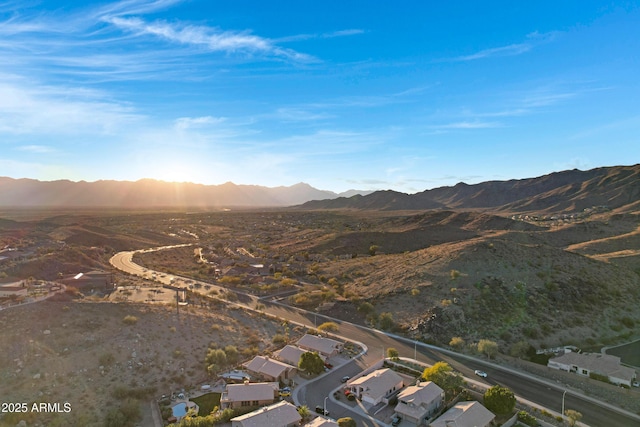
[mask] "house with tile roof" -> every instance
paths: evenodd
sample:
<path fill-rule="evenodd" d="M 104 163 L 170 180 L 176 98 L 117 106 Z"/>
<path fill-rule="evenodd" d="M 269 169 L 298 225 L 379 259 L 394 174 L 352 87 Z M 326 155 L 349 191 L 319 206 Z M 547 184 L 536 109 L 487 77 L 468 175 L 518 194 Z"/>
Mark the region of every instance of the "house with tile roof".
<path fill-rule="evenodd" d="M 349 383 L 349 386 L 358 399 L 371 405 L 375 405 L 383 401 L 387 401 L 389 397 L 402 388 L 404 384 L 401 376 L 394 371 L 388 368 L 376 370 L 366 375 L 353 380 Z"/>
<path fill-rule="evenodd" d="M 549 359 L 547 366 L 551 368 L 575 373 L 584 376 L 588 376 L 592 373 L 598 374 L 607 377 L 612 384 L 625 385 L 631 387 L 632 382 L 636 379 L 636 370 L 622 365 L 621 364 L 621 359 L 616 356 L 598 353 L 585 353 L 567 352 L 565 354 Z"/>
<path fill-rule="evenodd" d="M 458 403 L 452 407 L 430 424 L 430 427 L 488 427 L 496 416 L 477 401 L 467 401 Z"/>
<path fill-rule="evenodd" d="M 266 381 L 277 381 L 287 383 L 297 374 L 297 368 L 293 366 L 265 356 L 257 356 L 249 362 L 244 365 L 247 370 L 248 371 L 258 377 Z"/>
<path fill-rule="evenodd" d="M 264 407 L 254 411 L 231 419 L 231 423 L 232 427 L 293 427 L 298 425 L 302 419 L 297 410 L 296 406 L 286 401 L 283 401 Z"/>
<path fill-rule="evenodd" d="M 234 409 L 253 406 L 265 406 L 273 403 L 278 396 L 279 382 L 249 383 L 248 381 L 242 384 L 228 384 L 221 395 L 220 406 L 223 409 L 231 408 Z"/>
<path fill-rule="evenodd" d="M 298 366 L 301 355 L 308 351 L 299 347 L 291 345 L 287 345 L 274 353 L 274 357 L 283 362 L 289 364 L 293 366 Z"/>
<path fill-rule="evenodd" d="M 425 424 L 441 409 L 444 402 L 445 394 L 444 390 L 434 383 L 430 381 L 426 382 L 420 382 L 415 385 L 409 386 L 400 391 L 397 397 L 398 402 L 394 409 L 395 413 L 405 420 L 417 425 Z"/>
<path fill-rule="evenodd" d="M 328 338 L 309 334 L 305 334 L 297 343 L 298 347 L 308 351 L 316 352 L 323 357 L 323 359 L 329 358 L 335 356 L 342 350 L 343 346 L 341 342 Z"/>

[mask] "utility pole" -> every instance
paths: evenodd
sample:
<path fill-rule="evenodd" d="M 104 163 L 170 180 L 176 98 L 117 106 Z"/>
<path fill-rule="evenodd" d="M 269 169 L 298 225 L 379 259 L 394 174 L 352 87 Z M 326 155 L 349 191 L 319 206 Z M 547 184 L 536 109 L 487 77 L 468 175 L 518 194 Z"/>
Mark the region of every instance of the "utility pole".
<path fill-rule="evenodd" d="M 564 421 L 565 407 L 565 395 L 567 391 L 566 390 L 563 392 L 562 399 L 562 412 L 561 414 Z"/>

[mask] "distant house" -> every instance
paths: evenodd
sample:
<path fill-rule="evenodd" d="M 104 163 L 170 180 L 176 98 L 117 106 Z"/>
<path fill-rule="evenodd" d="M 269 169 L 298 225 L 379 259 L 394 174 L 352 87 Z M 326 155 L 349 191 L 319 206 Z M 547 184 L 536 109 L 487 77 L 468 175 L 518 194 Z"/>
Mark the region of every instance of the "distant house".
<path fill-rule="evenodd" d="M 568 352 L 560 356 L 549 359 L 547 366 L 551 368 L 576 373 L 579 375 L 588 376 L 592 373 L 602 375 L 607 377 L 611 383 L 630 386 L 632 382 L 636 379 L 636 374 L 635 370 L 621 365 L 621 361 L 619 357 L 611 355 L 596 353 L 582 353 Z"/>
<path fill-rule="evenodd" d="M 417 425 L 425 423 L 437 413 L 443 405 L 445 394 L 444 390 L 431 381 L 427 382 L 421 382 L 416 385 L 406 387 L 397 396 L 398 402 L 394 410 L 399 415 L 405 420 Z"/>
<path fill-rule="evenodd" d="M 298 347 L 290 345 L 286 345 L 286 346 L 279 350 L 274 353 L 274 357 L 275 357 L 281 361 L 292 365 L 297 367 L 301 356 L 307 351 Z"/>
<path fill-rule="evenodd" d="M 280 381 L 286 383 L 297 373 L 297 368 L 291 365 L 263 356 L 257 356 L 253 359 L 244 365 L 247 370 L 254 375 L 267 381 Z"/>
<path fill-rule="evenodd" d="M 304 424 L 304 427 L 338 427 L 338 423 L 337 422 L 327 418 L 321 417 L 323 416 L 319 416 L 314 419 L 306 424 Z"/>
<path fill-rule="evenodd" d="M 430 424 L 430 427 L 488 427 L 496 416 L 483 406 L 483 405 L 476 401 L 460 402 L 455 405 Z"/>
<path fill-rule="evenodd" d="M 234 409 L 253 406 L 265 406 L 273 403 L 278 396 L 279 382 L 257 383 L 249 383 L 248 381 L 242 384 L 230 384 L 226 386 L 226 390 L 222 393 L 219 406 L 223 409 L 230 408 Z"/>
<path fill-rule="evenodd" d="M 231 423 L 232 427 L 293 427 L 298 425 L 302 419 L 294 405 L 285 401 L 283 401 L 261 408 L 257 410 L 231 419 Z"/>
<path fill-rule="evenodd" d="M 78 289 L 107 290 L 113 290 L 115 285 L 113 273 L 100 270 L 96 270 L 85 273 L 79 273 L 73 276 L 65 278 L 60 281 L 66 285 L 74 287 Z"/>
<path fill-rule="evenodd" d="M 0 286 L 0 297 L 25 297 L 28 295 L 28 291 L 27 287 L 20 284 L 21 282 Z"/>
<path fill-rule="evenodd" d="M 324 358 L 329 358 L 338 354 L 342 349 L 342 343 L 338 341 L 331 339 L 314 335 L 306 334 L 297 342 L 297 346 L 307 351 L 312 351 L 316 352 Z"/>
<path fill-rule="evenodd" d="M 375 405 L 383 401 L 387 401 L 390 396 L 403 387 L 403 378 L 393 370 L 386 368 L 374 371 L 367 375 L 351 381 L 349 385 L 356 397 L 364 402 Z"/>

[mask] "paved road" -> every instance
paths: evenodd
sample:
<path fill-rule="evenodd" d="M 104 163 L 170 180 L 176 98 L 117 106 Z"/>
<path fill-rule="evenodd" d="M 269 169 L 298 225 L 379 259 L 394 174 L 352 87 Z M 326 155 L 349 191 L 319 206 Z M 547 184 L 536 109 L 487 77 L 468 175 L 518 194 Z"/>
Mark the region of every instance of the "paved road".
<path fill-rule="evenodd" d="M 313 410 L 316 405 L 323 405 L 324 399 L 338 384 L 341 377 L 346 375 L 350 376 L 381 359 L 390 346 L 398 350 L 401 357 L 416 357 L 419 361 L 431 364 L 441 360 L 446 362 L 467 377 L 473 377 L 475 369 L 482 369 L 490 375 L 483 381 L 490 385 L 501 384 L 513 390 L 516 395 L 556 412 L 561 412 L 563 387 L 534 379 L 528 375 L 503 368 L 441 349 L 437 349 L 399 337 L 393 337 L 375 330 L 280 304 L 260 299 L 254 296 L 237 292 L 239 305 L 253 310 L 259 301 L 265 306 L 264 311 L 275 316 L 309 326 L 329 320 L 334 321 L 340 325 L 340 335 L 348 339 L 366 344 L 369 352 L 356 362 L 337 368 L 335 373 L 329 375 L 314 383 L 303 395 L 300 400 Z M 594 399 L 590 400 L 568 392 L 565 397 L 565 409 L 575 409 L 583 414 L 582 422 L 593 427 L 640 427 L 640 416 L 631 414 L 625 415 L 599 403 Z M 112 257 L 111 262 L 114 267 L 133 274 L 142 274 L 144 269 L 131 261 L 132 252 L 123 252 Z M 339 418 L 346 409 L 327 401 L 327 406 L 333 418 Z M 375 426 L 367 420 L 362 420 L 358 425 Z"/>

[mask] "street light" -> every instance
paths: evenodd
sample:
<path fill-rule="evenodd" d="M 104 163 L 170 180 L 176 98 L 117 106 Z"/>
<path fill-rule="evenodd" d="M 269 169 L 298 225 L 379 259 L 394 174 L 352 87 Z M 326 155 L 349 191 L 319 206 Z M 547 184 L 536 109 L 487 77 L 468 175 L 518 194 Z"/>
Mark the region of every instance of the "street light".
<path fill-rule="evenodd" d="M 566 390 L 563 392 L 562 399 L 562 411 L 561 415 L 564 421 L 565 407 L 565 395 L 567 391 Z"/>
<path fill-rule="evenodd" d="M 323 415 L 326 416 L 327 414 L 326 406 L 326 402 L 328 398 L 328 396 L 324 398 L 323 409 Z"/>

